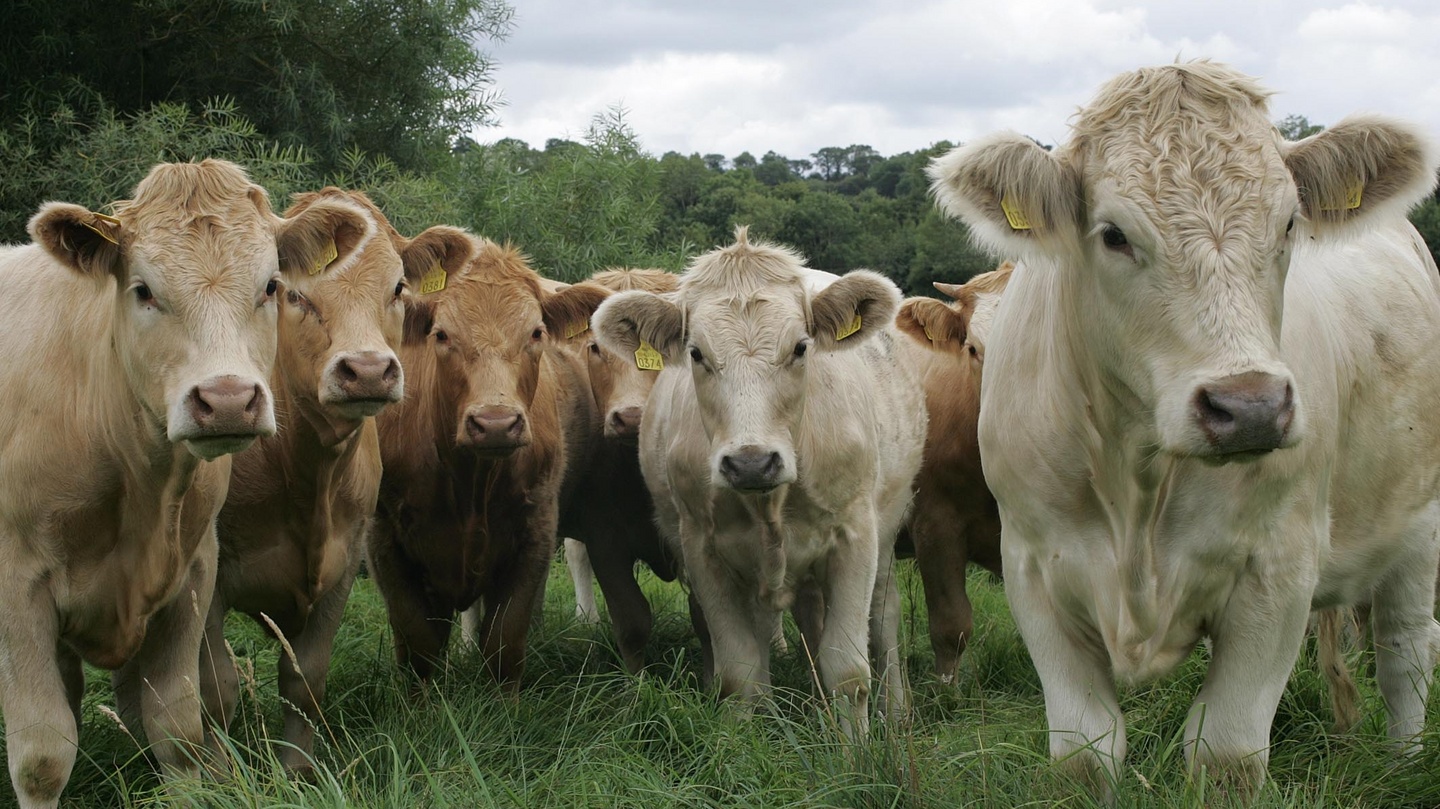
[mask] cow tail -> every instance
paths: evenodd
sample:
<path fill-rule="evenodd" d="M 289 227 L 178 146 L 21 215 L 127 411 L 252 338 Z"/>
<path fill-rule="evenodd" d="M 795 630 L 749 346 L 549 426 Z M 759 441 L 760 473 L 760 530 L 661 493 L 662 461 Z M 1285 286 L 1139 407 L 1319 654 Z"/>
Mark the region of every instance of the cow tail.
<path fill-rule="evenodd" d="M 1317 631 L 1317 647 L 1320 667 L 1329 689 L 1332 710 L 1335 722 L 1334 733 L 1347 733 L 1360 722 L 1359 704 L 1360 696 L 1345 659 L 1342 647 L 1344 626 L 1355 621 L 1355 615 L 1349 607 L 1323 610 L 1319 615 Z"/>

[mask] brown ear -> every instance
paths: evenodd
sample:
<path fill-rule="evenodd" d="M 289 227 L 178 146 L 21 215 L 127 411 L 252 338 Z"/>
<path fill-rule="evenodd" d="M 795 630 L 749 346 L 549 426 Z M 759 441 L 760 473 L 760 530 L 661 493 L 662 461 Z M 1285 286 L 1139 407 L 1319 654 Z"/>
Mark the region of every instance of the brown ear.
<path fill-rule="evenodd" d="M 411 296 L 406 296 L 404 300 L 405 311 L 402 338 L 402 343 L 407 345 L 424 342 L 433 327 L 434 313 L 436 302 L 434 298 L 428 299 Z"/>
<path fill-rule="evenodd" d="M 119 272 L 120 246 L 124 228 L 120 220 L 92 212 L 82 206 L 66 203 L 53 202 L 43 205 L 28 223 L 28 231 L 34 241 L 61 263 L 80 273 L 99 278 Z"/>
<path fill-rule="evenodd" d="M 581 328 L 588 323 L 597 308 L 611 294 L 609 290 L 594 284 L 583 282 L 562 289 L 552 294 L 542 294 L 542 316 L 548 333 L 558 342 L 565 340 L 571 334 L 571 330 Z"/>
<path fill-rule="evenodd" d="M 598 308 L 591 320 L 598 342 L 605 350 L 620 356 L 632 355 L 644 341 L 661 353 L 666 363 L 677 362 L 685 339 L 683 312 L 679 306 L 659 295 L 643 291 L 628 291 L 613 295 Z"/>
<path fill-rule="evenodd" d="M 327 197 L 315 201 L 293 217 L 282 219 L 277 232 L 277 247 L 282 274 L 303 278 L 336 267 L 345 266 L 355 258 L 365 242 L 376 235 L 378 228 L 371 216 L 360 206 L 346 199 L 335 197 Z"/>
<path fill-rule="evenodd" d="M 900 300 L 899 292 L 893 283 L 879 274 L 866 270 L 855 270 L 845 275 L 817 293 L 811 301 L 812 321 L 812 336 L 820 350 L 851 347 L 861 343 L 871 335 L 883 329 L 892 321 Z"/>
<path fill-rule="evenodd" d="M 957 347 L 966 340 L 967 318 L 950 306 L 932 298 L 917 297 L 905 299 L 896 315 L 896 325 L 903 332 L 917 342 L 935 350 L 946 350 L 952 346 Z"/>
<path fill-rule="evenodd" d="M 449 226 L 435 226 L 426 230 L 409 242 L 401 253 L 405 276 L 416 294 L 428 294 L 443 289 L 446 281 L 464 270 L 478 249 L 477 238 L 462 229 Z"/>

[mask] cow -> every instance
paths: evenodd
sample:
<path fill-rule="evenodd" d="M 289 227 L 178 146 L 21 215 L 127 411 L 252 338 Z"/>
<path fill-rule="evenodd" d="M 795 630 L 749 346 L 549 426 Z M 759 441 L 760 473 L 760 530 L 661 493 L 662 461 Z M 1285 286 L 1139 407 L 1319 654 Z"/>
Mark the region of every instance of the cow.
<path fill-rule="evenodd" d="M 966 588 L 966 568 L 971 561 L 996 574 L 1001 574 L 999 513 L 983 477 L 977 435 L 985 329 L 979 321 L 992 313 L 1014 267 L 1008 262 L 995 271 L 980 274 L 963 285 L 936 283 L 935 287 L 956 300 L 951 306 L 929 297 L 905 299 L 896 315 L 896 326 L 913 340 L 914 361 L 924 388 L 928 422 L 923 466 L 917 479 L 915 502 L 896 550 L 912 550 L 922 578 L 936 675 L 943 682 L 953 682 L 960 658 L 973 632 L 973 612 Z"/>
<path fill-rule="evenodd" d="M 800 256 L 787 248 L 750 239 L 742 226 L 734 243 L 694 259 L 671 297 L 635 290 L 614 295 L 599 307 L 591 323 L 605 349 L 661 369 L 641 425 L 640 462 L 664 535 L 678 541 L 693 603 L 703 611 L 719 691 L 751 704 L 770 690 L 769 644 L 779 612 L 796 604 L 796 590 L 814 588 L 824 602 L 823 624 L 806 633 L 824 692 L 841 697 L 847 733 L 862 735 L 867 731 L 871 670 L 865 654 L 868 646 L 879 662 L 887 716 L 903 714 L 906 700 L 897 647 L 898 597 L 892 571 L 894 539 L 912 498 L 911 485 L 920 465 L 926 421 L 922 392 L 905 365 L 898 365 L 893 317 L 900 297 L 893 283 L 869 271 L 854 271 L 815 292 Z"/>
<path fill-rule="evenodd" d="M 1212 646 L 1207 673 L 1184 726 L 1185 759 L 1246 790 L 1266 778 L 1270 728 L 1312 610 L 1372 602 L 1377 674 L 1392 737 L 1407 745 L 1422 728 L 1437 636 L 1434 607 L 1440 461 L 1440 278 L 1423 242 L 1403 213 L 1432 190 L 1440 152 L 1418 128 L 1379 116 L 1353 116 L 1306 140 L 1286 142 L 1268 120 L 1268 93 L 1253 79 L 1217 62 L 1198 61 L 1139 70 L 1113 78 L 1076 117 L 1070 141 L 1052 152 L 1013 132 L 981 137 L 935 160 L 929 169 L 938 203 L 991 249 L 1021 259 L 996 313 L 987 353 L 978 432 L 984 475 L 1000 506 L 1005 593 L 1043 685 L 1052 754 L 1085 778 L 1115 783 L 1127 750 L 1114 681 L 1144 681 L 1171 671 L 1205 637 Z"/>
<path fill-rule="evenodd" d="M 547 293 L 519 250 L 451 228 L 433 228 L 410 243 L 403 260 L 435 280 L 407 303 L 400 355 L 407 379 L 405 398 L 377 416 L 383 471 L 375 522 L 368 541 L 369 567 L 385 601 L 400 665 L 423 683 L 431 678 L 446 646 L 455 612 L 471 611 L 466 622 L 492 673 L 508 692 L 518 687 L 533 610 L 554 553 L 562 484 L 571 447 L 585 445 L 591 426 L 582 370 L 568 362 L 555 343 L 570 325 L 585 322 L 608 291 L 585 283 Z"/>
<path fill-rule="evenodd" d="M 652 611 L 635 577 L 634 564 L 642 560 L 662 581 L 674 581 L 679 574 L 678 560 L 660 535 L 654 521 L 654 508 L 639 467 L 638 440 L 646 401 L 658 375 L 658 367 L 642 368 L 633 353 L 617 354 L 605 349 L 588 323 L 576 323 L 565 337 L 567 344 L 583 355 L 587 366 L 588 386 L 601 418 L 595 453 L 580 474 L 578 485 L 581 495 L 561 511 L 561 532 L 565 539 L 566 557 L 577 594 L 577 612 L 583 619 L 596 613 L 590 574 L 592 569 L 605 596 L 619 651 L 627 670 L 637 674 L 644 665 L 644 654 L 653 624 Z M 668 295 L 677 288 L 677 275 L 662 270 L 614 269 L 594 274 L 589 281 L 613 292 L 640 290 Z"/>
<path fill-rule="evenodd" d="M 319 204 L 342 203 L 364 218 L 365 227 L 347 259 L 329 258 L 285 282 L 279 302 L 278 357 L 269 381 L 279 422 L 278 432 L 234 456 L 230 490 L 218 520 L 219 564 L 214 595 L 205 625 L 206 643 L 201 659 L 201 686 L 208 714 L 223 725 L 233 718 L 239 678 L 224 641 L 224 618 L 231 608 L 245 613 L 287 640 L 277 676 L 285 717 L 280 760 L 289 770 L 310 770 L 314 729 L 319 722 L 333 641 L 364 552 L 364 538 L 374 512 L 381 476 L 380 448 L 373 416 L 403 397 L 404 379 L 398 356 L 406 294 L 416 294 L 423 281 L 418 262 L 411 262 L 408 276 L 401 258 L 409 243 L 365 195 L 332 187 L 299 196 L 285 216 L 295 217 Z"/>
<path fill-rule="evenodd" d="M 215 518 L 227 492 L 231 454 L 276 431 L 272 394 L 266 382 L 276 353 L 276 284 L 312 267 L 324 246 L 333 245 L 340 260 L 353 255 L 364 222 L 349 205 L 326 203 L 284 220 L 272 213 L 265 193 L 234 163 L 210 161 L 156 165 L 110 216 L 69 203 L 47 202 L 29 222 L 32 244 L 0 249 L 0 275 L 12 293 L 1 303 L 0 434 L 0 684 L 11 782 L 21 807 L 55 807 L 74 764 L 83 682 L 82 661 L 111 671 L 120 715 L 133 734 L 152 743 L 154 756 L 168 774 L 194 772 L 205 740 L 197 691 L 200 642 L 216 569 Z"/>

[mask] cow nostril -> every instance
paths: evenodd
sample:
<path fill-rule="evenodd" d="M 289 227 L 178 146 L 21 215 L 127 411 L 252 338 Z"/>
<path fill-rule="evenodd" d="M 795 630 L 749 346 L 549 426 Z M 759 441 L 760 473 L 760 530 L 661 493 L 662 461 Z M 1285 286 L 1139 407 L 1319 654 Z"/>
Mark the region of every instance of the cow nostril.
<path fill-rule="evenodd" d="M 205 417 L 213 415 L 213 408 L 205 399 L 200 388 L 196 387 L 191 390 L 190 395 L 190 404 L 192 409 L 197 415 Z"/>
<path fill-rule="evenodd" d="M 400 372 L 400 365 L 396 359 L 391 358 L 386 367 L 382 377 L 386 383 L 393 383 L 398 380 Z"/>
<path fill-rule="evenodd" d="M 256 414 L 260 409 L 263 402 L 263 394 L 260 386 L 257 384 L 252 386 L 251 395 L 244 407 L 245 414 Z"/>
<path fill-rule="evenodd" d="M 337 372 L 343 383 L 348 383 L 358 381 L 359 376 L 348 360 L 342 360 L 338 365 Z"/>
<path fill-rule="evenodd" d="M 1234 422 L 1234 415 L 1215 399 L 1207 389 L 1203 388 L 1197 392 L 1197 409 L 1202 419 L 1210 423 L 1222 425 Z"/>

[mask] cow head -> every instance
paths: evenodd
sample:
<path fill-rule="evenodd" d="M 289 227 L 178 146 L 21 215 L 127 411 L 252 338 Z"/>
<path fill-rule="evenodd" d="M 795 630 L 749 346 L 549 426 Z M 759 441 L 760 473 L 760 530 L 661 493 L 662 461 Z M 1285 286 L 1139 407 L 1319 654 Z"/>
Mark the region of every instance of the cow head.
<path fill-rule="evenodd" d="M 319 261 L 305 267 L 302 256 L 281 255 L 281 268 L 290 268 L 280 301 L 280 350 L 277 361 L 288 384 L 308 400 L 317 403 L 324 417 L 348 422 L 377 414 L 384 406 L 403 399 L 404 373 L 395 351 L 400 344 L 404 316 L 403 293 L 420 285 L 419 266 L 404 267 L 399 251 L 408 243 L 365 195 L 333 188 L 300 195 L 286 216 L 295 218 L 316 205 L 333 203 L 351 206 L 367 223 L 350 252 L 343 260 L 326 247 Z"/>
<path fill-rule="evenodd" d="M 1014 264 L 1007 262 L 996 270 L 978 275 L 963 285 L 934 282 L 934 288 L 953 299 L 954 303 L 948 305 L 932 298 L 918 297 L 904 300 L 896 316 L 897 329 L 925 347 L 952 355 L 968 365 L 977 378 L 983 366 L 986 337 L 1001 295 L 1009 280 Z"/>
<path fill-rule="evenodd" d="M 1203 61 L 1140 70 L 1113 79 L 1077 117 L 1071 142 L 1053 153 L 1018 134 L 991 135 L 937 158 L 930 170 L 939 204 L 995 251 L 1020 256 L 1064 290 L 1064 313 L 1108 392 L 1166 452 L 1218 462 L 1247 459 L 1299 442 L 1305 430 L 1291 372 L 1279 353 L 1286 276 L 1292 252 L 1305 240 L 1403 212 L 1434 187 L 1436 151 L 1415 128 L 1376 117 L 1351 118 L 1305 141 L 1285 143 L 1269 121 L 1267 94 L 1251 79 L 1223 66 Z"/>
<path fill-rule="evenodd" d="M 818 354 L 852 349 L 891 323 L 900 297 L 893 284 L 874 272 L 854 271 L 814 294 L 808 292 L 802 277 L 800 257 L 785 248 L 750 241 L 741 227 L 735 244 L 697 258 L 681 281 L 679 290 L 672 298 L 639 291 L 618 294 L 601 306 L 592 322 L 603 347 L 619 355 L 644 359 L 649 351 L 658 355 L 666 366 L 683 365 L 691 376 L 710 451 L 713 484 L 747 492 L 767 492 L 797 479 L 796 437 L 804 416 L 808 367 Z"/>
<path fill-rule="evenodd" d="M 264 190 L 250 182 L 241 168 L 225 161 L 205 160 L 195 164 L 158 164 L 136 188 L 133 200 L 117 204 L 117 216 L 99 215 L 75 204 L 47 203 L 29 222 L 31 237 L 64 265 L 115 289 L 115 312 L 112 342 L 128 386 L 151 419 L 172 442 L 182 442 L 197 457 L 209 459 L 245 448 L 258 436 L 275 433 L 273 405 L 267 381 L 276 352 L 276 292 L 282 273 L 293 278 L 296 267 L 311 267 L 332 244 L 339 260 L 348 259 L 368 226 L 352 204 L 319 204 L 287 220 L 273 215 Z M 291 258 L 282 269 L 279 255 Z"/>
<path fill-rule="evenodd" d="M 628 442 L 637 441 L 647 399 L 658 375 L 656 365 L 638 360 L 633 353 L 620 354 L 604 349 L 594 329 L 588 329 L 573 338 L 584 341 L 582 349 L 587 363 L 592 392 L 604 422 L 604 436 L 609 439 Z M 597 273 L 589 281 L 613 292 L 640 290 L 661 294 L 673 293 L 678 285 L 677 275 L 659 270 L 621 269 Z"/>
<path fill-rule="evenodd" d="M 530 413 L 538 388 L 542 358 L 548 344 L 570 324 L 585 322 L 608 291 L 583 283 L 549 292 L 541 287 L 540 279 L 517 250 L 476 238 L 454 228 L 433 228 L 410 243 L 403 254 L 405 264 L 421 274 L 443 279 L 443 288 L 423 292 L 406 307 L 405 340 L 410 343 L 425 342 L 433 357 L 440 398 L 454 419 L 456 444 L 490 457 L 504 457 L 533 442 Z"/>

